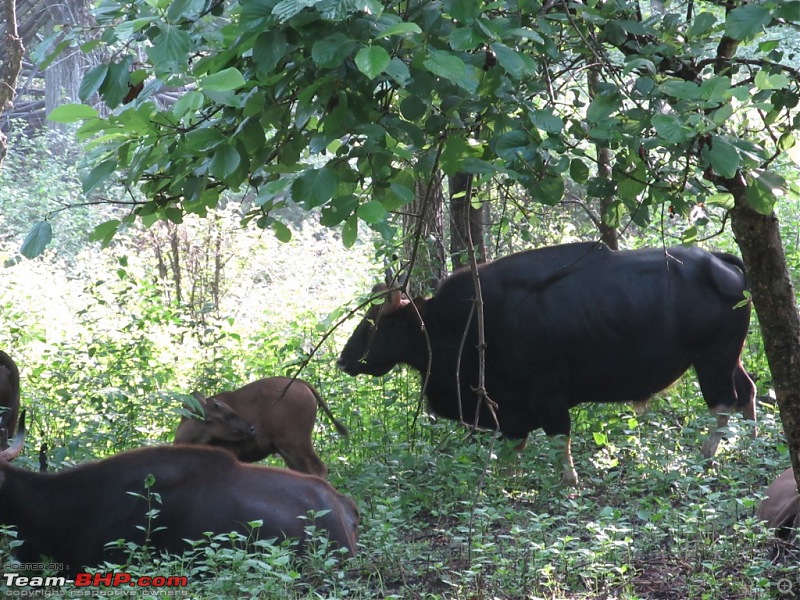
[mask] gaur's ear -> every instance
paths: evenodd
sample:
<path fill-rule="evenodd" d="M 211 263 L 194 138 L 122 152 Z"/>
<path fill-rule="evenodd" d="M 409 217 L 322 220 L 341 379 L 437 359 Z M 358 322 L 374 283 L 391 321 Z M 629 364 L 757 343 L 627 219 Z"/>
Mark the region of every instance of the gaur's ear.
<path fill-rule="evenodd" d="M 384 314 L 388 314 L 397 310 L 408 303 L 408 299 L 404 297 L 400 290 L 392 290 L 386 298 L 384 303 L 383 312 Z"/>

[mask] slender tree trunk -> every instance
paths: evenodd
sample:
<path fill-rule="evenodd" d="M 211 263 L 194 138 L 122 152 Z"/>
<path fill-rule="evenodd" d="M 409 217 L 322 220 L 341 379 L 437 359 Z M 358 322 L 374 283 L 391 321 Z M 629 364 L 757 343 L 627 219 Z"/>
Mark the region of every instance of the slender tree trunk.
<path fill-rule="evenodd" d="M 613 195 L 600 198 L 600 221 L 598 225 L 602 241 L 610 248 L 615 250 L 619 249 L 618 233 L 615 227 L 608 224 L 608 212 L 614 201 Z M 612 172 L 611 162 L 612 158 L 610 149 L 599 144 L 596 144 L 598 171 L 598 177 L 611 180 Z M 599 67 L 593 68 L 588 69 L 587 77 L 589 96 L 593 99 L 597 93 L 601 72 Z"/>
<path fill-rule="evenodd" d="M 465 173 L 458 173 L 449 178 L 450 196 L 450 249 L 452 266 L 453 270 L 468 264 L 469 239 L 471 239 L 479 262 L 485 262 L 487 258 L 483 234 L 482 211 L 472 205 L 472 175 Z"/>
<path fill-rule="evenodd" d="M 24 50 L 24 46 L 18 32 L 15 0 L 4 0 L 4 13 L 6 24 L 6 38 L 3 47 L 2 73 L 0 75 L 0 115 L 6 110 L 12 108 L 19 73 L 21 69 Z M 7 140 L 4 134 L 0 131 L 0 168 L 7 153 Z"/>
<path fill-rule="evenodd" d="M 429 295 L 446 275 L 446 261 L 444 243 L 443 206 L 443 195 L 441 181 L 437 179 L 426 184 L 418 182 L 415 188 L 415 198 L 404 218 L 403 224 L 405 256 L 414 259 L 406 292 L 413 297 Z"/>

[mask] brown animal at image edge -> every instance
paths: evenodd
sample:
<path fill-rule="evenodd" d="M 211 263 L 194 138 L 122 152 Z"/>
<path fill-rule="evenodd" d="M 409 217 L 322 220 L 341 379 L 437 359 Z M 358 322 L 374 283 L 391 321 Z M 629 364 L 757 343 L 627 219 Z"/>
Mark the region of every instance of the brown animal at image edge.
<path fill-rule="evenodd" d="M 800 496 L 794 476 L 793 468 L 789 467 L 784 471 L 767 487 L 764 500 L 760 503 L 757 513 L 757 517 L 766 522 L 767 527 L 775 529 L 776 535 L 783 538 L 795 536 L 795 531 L 800 524 Z"/>
<path fill-rule="evenodd" d="M 18 367 L 12 358 L 5 351 L 0 351 L 0 408 L 2 412 L 0 416 L 0 436 L 7 440 L 13 438 L 16 430 L 20 404 L 20 377 Z"/>
<path fill-rule="evenodd" d="M 305 526 L 314 525 L 349 556 L 355 554 L 359 515 L 355 502 L 320 478 L 283 469 L 239 463 L 231 453 L 216 448 L 180 445 L 153 446 L 127 451 L 111 457 L 54 473 L 43 474 L 14 467 L 8 463 L 22 451 L 24 433 L 24 415 L 13 444 L 0 454 L 0 523 L 16 527 L 22 544 L 13 551 L 20 562 L 40 562 L 42 556 L 69 566 L 69 573 L 79 572 L 83 566 L 95 566 L 107 561 L 125 563 L 125 549 L 105 547 L 107 543 L 122 539 L 141 545 L 145 542 L 156 551 L 180 553 L 189 548 L 185 540 L 203 540 L 206 532 L 224 534 L 235 531 L 247 536 L 253 534 L 246 524 L 258 520 L 264 522 L 257 532 L 259 539 L 297 539 L 302 553 L 306 536 Z M 147 494 L 160 495 L 159 511 L 149 537 L 145 540 L 148 506 Z M 312 521 L 305 519 L 309 514 L 329 511 Z M 148 477 L 154 481 L 149 490 L 144 487 Z"/>
<path fill-rule="evenodd" d="M 323 477 L 327 477 L 327 467 L 315 452 L 312 440 L 318 405 L 329 418 L 340 435 L 348 436 L 347 428 L 334 417 L 327 404 L 314 387 L 302 380 L 285 377 L 272 377 L 255 381 L 233 391 L 220 392 L 207 399 L 197 395 L 205 414 L 205 419 L 183 417 L 176 431 L 174 442 L 180 443 L 212 445 L 229 450 L 242 461 L 255 462 L 273 454 L 279 454 L 290 469 Z"/>

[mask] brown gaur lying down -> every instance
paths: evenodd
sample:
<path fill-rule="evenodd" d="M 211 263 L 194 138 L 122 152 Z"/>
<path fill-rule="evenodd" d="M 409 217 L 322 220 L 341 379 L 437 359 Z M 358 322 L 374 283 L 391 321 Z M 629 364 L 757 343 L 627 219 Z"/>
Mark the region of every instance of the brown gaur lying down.
<path fill-rule="evenodd" d="M 770 484 L 766 491 L 766 497 L 761 503 L 757 512 L 757 518 L 766 521 L 768 528 L 774 528 L 778 537 L 787 538 L 792 537 L 800 522 L 800 498 L 794 476 L 793 468 L 789 467 Z"/>
<path fill-rule="evenodd" d="M 106 545 L 121 539 L 148 546 L 159 552 L 181 553 L 190 547 L 185 540 L 205 540 L 205 531 L 223 535 L 234 530 L 246 536 L 253 534 L 247 524 L 259 520 L 263 523 L 255 534 L 260 539 L 299 539 L 302 552 L 307 525 L 314 525 L 350 557 L 356 552 L 358 511 L 353 499 L 339 493 L 323 479 L 285 469 L 243 464 L 228 452 L 216 448 L 181 445 L 163 445 L 135 449 L 98 461 L 53 473 L 39 473 L 14 467 L 9 462 L 23 449 L 24 415 L 20 420 L 17 437 L 8 449 L 0 453 L 0 524 L 16 526 L 21 545 L 13 551 L 21 563 L 39 563 L 45 555 L 71 573 L 79 572 L 83 566 L 98 566 L 104 561 L 125 563 L 128 549 Z M 158 515 L 148 524 L 149 494 L 159 494 Z M 325 514 L 309 520 L 309 511 Z M 152 480 L 152 486 L 145 488 L 145 480 Z"/>
<path fill-rule="evenodd" d="M 270 377 L 253 382 L 233 391 L 221 392 L 209 398 L 194 393 L 206 413 L 204 418 L 183 417 L 176 431 L 174 443 L 205 444 L 225 448 L 245 462 L 254 462 L 276 453 L 280 455 L 290 469 L 323 477 L 327 477 L 327 467 L 314 451 L 312 439 L 318 405 L 330 419 L 340 435 L 348 436 L 347 428 L 333 416 L 327 404 L 313 386 L 302 380 L 285 377 Z"/>

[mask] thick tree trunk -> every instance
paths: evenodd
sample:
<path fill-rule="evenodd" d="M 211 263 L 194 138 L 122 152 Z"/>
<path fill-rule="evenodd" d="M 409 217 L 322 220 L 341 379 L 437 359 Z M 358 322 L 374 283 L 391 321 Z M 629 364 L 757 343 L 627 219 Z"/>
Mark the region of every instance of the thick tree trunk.
<path fill-rule="evenodd" d="M 735 207 L 731 212 L 732 227 L 748 272 L 753 302 L 758 318 L 766 355 L 772 375 L 775 392 L 797 482 L 800 489 L 800 318 L 780 236 L 778 219 L 774 214 L 762 215 L 750 207 L 746 198 L 746 181 L 739 175 L 732 179 L 725 180 L 724 185 L 734 195 Z"/>
<path fill-rule="evenodd" d="M 2 72 L 0 76 L 0 115 L 6 110 L 12 108 L 19 73 L 21 69 L 24 50 L 22 40 L 18 33 L 15 0 L 4 0 L 4 14 L 6 22 L 6 39 L 3 47 Z M 7 140 L 4 134 L 0 131 L 0 168 L 7 153 Z"/>
<path fill-rule="evenodd" d="M 483 238 L 482 210 L 472 205 L 472 176 L 467 173 L 458 173 L 449 178 L 450 196 L 450 249 L 452 266 L 454 270 L 469 263 L 469 246 L 473 247 L 478 258 L 478 262 L 483 262 L 488 259 Z"/>

